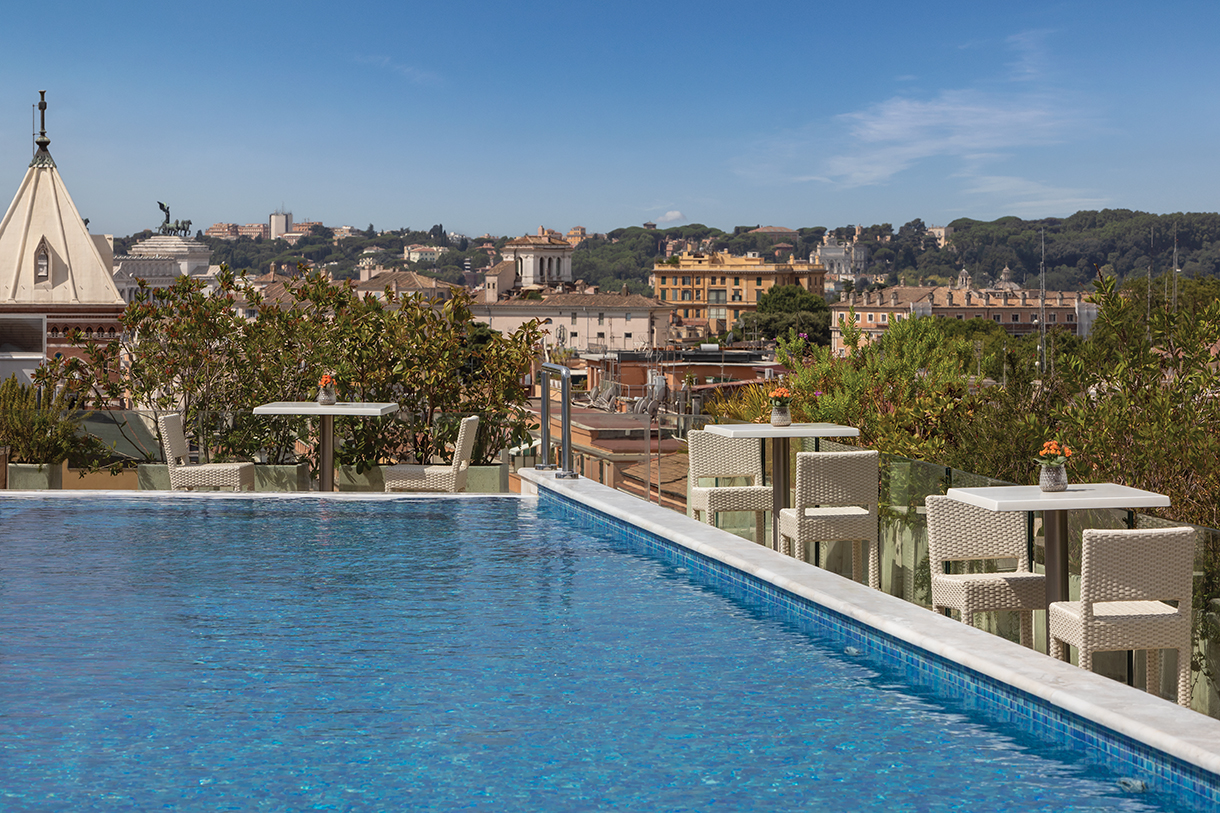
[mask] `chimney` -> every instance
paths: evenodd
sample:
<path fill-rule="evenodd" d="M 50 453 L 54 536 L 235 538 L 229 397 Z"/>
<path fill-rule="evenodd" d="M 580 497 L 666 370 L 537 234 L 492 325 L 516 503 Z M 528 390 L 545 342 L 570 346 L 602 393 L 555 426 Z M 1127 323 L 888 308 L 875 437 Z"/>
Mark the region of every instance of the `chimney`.
<path fill-rule="evenodd" d="M 1027 305 L 1027 292 L 1023 290 L 1020 293 L 1020 303 L 1023 307 Z"/>
<path fill-rule="evenodd" d="M 891 303 L 893 306 L 897 306 L 899 301 L 898 292 L 895 290 L 891 292 Z"/>
<path fill-rule="evenodd" d="M 966 289 L 965 294 L 965 302 L 966 306 L 972 306 L 972 292 Z"/>
<path fill-rule="evenodd" d="M 1064 299 L 1063 292 L 1061 291 L 1057 293 L 1058 298 L 1057 303 L 1060 307 L 1064 304 L 1063 299 Z"/>
<path fill-rule="evenodd" d="M 991 305 L 992 300 L 992 296 L 990 292 L 984 292 L 984 301 L 985 305 Z"/>
<path fill-rule="evenodd" d="M 946 293 L 947 303 L 950 307 L 954 305 L 954 295 L 952 289 Z"/>

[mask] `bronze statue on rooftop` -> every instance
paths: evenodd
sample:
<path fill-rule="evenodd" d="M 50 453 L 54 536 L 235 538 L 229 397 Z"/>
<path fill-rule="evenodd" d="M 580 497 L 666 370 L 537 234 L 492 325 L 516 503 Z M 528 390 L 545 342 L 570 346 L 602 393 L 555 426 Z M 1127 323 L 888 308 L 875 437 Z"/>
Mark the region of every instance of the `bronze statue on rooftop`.
<path fill-rule="evenodd" d="M 165 214 L 165 219 L 158 229 L 158 233 L 164 235 L 178 235 L 184 237 L 189 237 L 192 220 L 186 220 L 182 221 L 174 220 L 171 224 L 170 217 L 170 207 L 166 204 L 162 202 L 158 202 L 159 207 Z"/>

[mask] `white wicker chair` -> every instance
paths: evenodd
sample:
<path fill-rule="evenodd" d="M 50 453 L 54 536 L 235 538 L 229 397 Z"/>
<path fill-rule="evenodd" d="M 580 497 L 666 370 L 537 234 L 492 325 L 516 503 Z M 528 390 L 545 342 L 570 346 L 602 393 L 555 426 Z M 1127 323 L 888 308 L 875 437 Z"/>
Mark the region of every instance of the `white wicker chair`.
<path fill-rule="evenodd" d="M 157 418 L 167 465 L 171 490 L 186 490 L 209 487 L 230 488 L 236 491 L 254 490 L 254 464 L 249 462 L 227 463 L 189 464 L 188 448 L 184 435 L 181 416 L 177 413 L 167 413 Z"/>
<path fill-rule="evenodd" d="M 1017 610 L 1020 616 L 1020 639 L 1023 646 L 1033 647 L 1033 610 L 1045 609 L 1045 576 L 1031 571 L 1026 538 L 1026 515 L 1022 512 L 995 512 L 969 505 L 944 496 L 932 495 L 925 499 L 933 610 L 957 609 L 964 623 L 975 627 L 974 615 L 980 612 L 1002 610 Z M 989 560 L 1016 559 L 1018 568 L 1013 572 L 946 574 L 943 567 L 947 562 Z"/>
<path fill-rule="evenodd" d="M 386 491 L 406 490 L 411 491 L 465 492 L 468 471 L 474 447 L 479 421 L 478 416 L 471 416 L 461 420 L 452 463 L 428 465 L 416 464 L 398 464 L 383 468 Z"/>
<path fill-rule="evenodd" d="M 1189 527 L 1176 528 L 1124 530 L 1087 529 L 1083 533 L 1080 601 L 1054 602 L 1048 607 L 1052 657 L 1062 658 L 1065 644 L 1078 647 L 1080 667 L 1091 670 L 1093 653 L 1101 651 L 1146 650 L 1147 689 L 1158 694 L 1160 683 L 1160 649 L 1178 649 L 1177 703 L 1189 707 L 1192 644 L 1191 631 L 1195 531 Z M 1165 601 L 1177 601 L 1177 607 L 1172 606 Z"/>
<path fill-rule="evenodd" d="M 688 466 L 689 489 L 688 514 L 698 520 L 701 513 L 706 524 L 715 525 L 715 515 L 719 512 L 743 511 L 755 513 L 755 542 L 765 545 L 765 512 L 773 509 L 773 488 L 764 484 L 759 440 L 746 438 L 728 438 L 700 430 L 691 430 L 687 436 L 689 461 Z M 748 479 L 751 484 L 744 486 L 699 486 L 700 479 L 740 477 Z"/>
<path fill-rule="evenodd" d="M 867 546 L 869 553 L 869 585 L 875 589 L 880 587 L 880 573 L 878 543 L 879 455 L 874 449 L 846 452 L 803 452 L 797 454 L 795 507 L 780 510 L 780 551 L 804 559 L 806 546 L 815 545 L 815 564 L 820 564 L 822 542 L 853 541 L 853 579 L 861 579 L 862 546 Z M 789 540 L 795 541 L 795 551 L 789 550 Z"/>

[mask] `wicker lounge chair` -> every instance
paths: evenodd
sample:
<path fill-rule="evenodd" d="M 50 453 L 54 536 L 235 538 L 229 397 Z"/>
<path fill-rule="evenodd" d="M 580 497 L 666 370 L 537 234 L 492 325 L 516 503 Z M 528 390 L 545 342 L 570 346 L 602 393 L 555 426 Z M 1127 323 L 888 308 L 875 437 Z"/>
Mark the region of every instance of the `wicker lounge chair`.
<path fill-rule="evenodd" d="M 167 465 L 171 490 L 188 490 L 208 487 L 231 488 L 235 491 L 254 490 L 254 463 L 225 463 L 189 464 L 188 448 L 184 435 L 181 416 L 177 413 L 167 413 L 157 418 Z"/>
<path fill-rule="evenodd" d="M 452 463 L 428 465 L 416 464 L 399 464 L 383 468 L 386 491 L 419 491 L 462 492 L 466 489 L 467 475 L 474 447 L 479 421 L 478 416 L 469 416 L 461 421 Z"/>
<path fill-rule="evenodd" d="M 861 579 L 862 546 L 867 546 L 869 554 L 869 586 L 879 589 L 880 577 L 878 541 L 879 455 L 874 449 L 848 452 L 802 452 L 797 454 L 795 507 L 780 510 L 780 551 L 804 559 L 807 546 L 815 545 L 815 564 L 820 565 L 822 543 L 850 540 L 853 544 L 853 579 Z M 790 550 L 790 541 L 795 542 L 795 551 Z"/>
<path fill-rule="evenodd" d="M 974 615 L 980 612 L 1002 610 L 1020 611 L 1020 639 L 1023 646 L 1033 647 L 1033 610 L 1046 609 L 1045 576 L 1031 572 L 1026 536 L 1026 515 L 1022 512 L 995 512 L 969 505 L 944 496 L 932 495 L 925 498 L 933 610 L 957 609 L 964 623 L 975 627 Z M 1017 563 L 1016 571 L 951 574 L 945 572 L 946 563 L 1014 558 Z"/>
<path fill-rule="evenodd" d="M 1083 531 L 1080 601 L 1053 602 L 1049 607 L 1050 655 L 1062 659 L 1065 644 L 1078 647 L 1080 667 L 1091 671 L 1093 654 L 1100 651 L 1147 650 L 1146 676 L 1148 692 L 1160 693 L 1160 649 L 1178 650 L 1177 703 L 1190 706 L 1192 589 L 1196 531 L 1189 527 L 1176 528 L 1125 530 L 1088 530 Z M 1166 602 L 1176 600 L 1176 608 Z"/>
<path fill-rule="evenodd" d="M 755 513 L 755 542 L 765 544 L 765 512 L 772 509 L 773 496 L 772 487 L 764 485 L 759 441 L 755 439 L 727 438 L 700 430 L 691 430 L 687 436 L 689 459 L 689 491 L 688 514 L 697 520 L 702 513 L 704 523 L 715 525 L 717 512 L 746 511 Z M 749 480 L 751 484 L 743 486 L 700 486 L 700 480 L 706 478 L 726 478 L 741 477 Z"/>

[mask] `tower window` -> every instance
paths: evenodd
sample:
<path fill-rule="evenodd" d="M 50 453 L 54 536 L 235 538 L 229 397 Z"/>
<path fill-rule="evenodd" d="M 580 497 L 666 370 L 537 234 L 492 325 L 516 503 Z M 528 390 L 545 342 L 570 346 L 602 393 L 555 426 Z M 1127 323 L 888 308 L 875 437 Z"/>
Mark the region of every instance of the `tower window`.
<path fill-rule="evenodd" d="M 49 252 L 45 244 L 41 244 L 36 252 L 35 265 L 36 279 L 40 281 L 49 280 L 50 262 Z"/>

